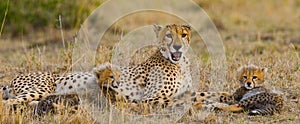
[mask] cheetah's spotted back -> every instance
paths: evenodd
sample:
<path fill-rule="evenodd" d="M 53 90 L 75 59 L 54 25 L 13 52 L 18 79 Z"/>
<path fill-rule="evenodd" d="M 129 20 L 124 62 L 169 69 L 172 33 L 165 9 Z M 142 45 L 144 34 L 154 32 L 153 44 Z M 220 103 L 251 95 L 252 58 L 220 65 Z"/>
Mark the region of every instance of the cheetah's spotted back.
<path fill-rule="evenodd" d="M 5 101 L 4 102 L 4 103 L 9 104 L 18 104 L 22 102 L 29 102 L 35 100 L 39 100 L 44 97 L 48 94 L 54 92 L 56 86 L 55 82 L 58 76 L 58 75 L 46 72 L 43 73 L 41 72 L 37 73 L 22 74 L 17 76 L 13 79 L 12 80 L 10 85 L 11 95 L 12 93 L 14 97 Z"/>

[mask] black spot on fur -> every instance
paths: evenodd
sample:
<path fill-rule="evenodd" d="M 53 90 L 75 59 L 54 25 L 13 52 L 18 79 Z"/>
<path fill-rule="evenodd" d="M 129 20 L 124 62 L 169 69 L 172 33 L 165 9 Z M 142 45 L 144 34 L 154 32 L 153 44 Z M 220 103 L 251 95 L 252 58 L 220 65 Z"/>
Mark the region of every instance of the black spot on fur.
<path fill-rule="evenodd" d="M 200 93 L 200 96 L 205 96 L 205 93 Z"/>

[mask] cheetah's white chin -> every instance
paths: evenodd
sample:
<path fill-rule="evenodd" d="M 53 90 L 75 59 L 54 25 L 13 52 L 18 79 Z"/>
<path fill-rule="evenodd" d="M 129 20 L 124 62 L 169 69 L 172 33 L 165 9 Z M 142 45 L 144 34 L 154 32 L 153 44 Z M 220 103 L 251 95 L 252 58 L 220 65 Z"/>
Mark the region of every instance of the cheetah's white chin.
<path fill-rule="evenodd" d="M 249 89 L 253 89 L 255 87 L 253 85 L 247 86 L 246 84 L 245 88 L 251 90 Z"/>

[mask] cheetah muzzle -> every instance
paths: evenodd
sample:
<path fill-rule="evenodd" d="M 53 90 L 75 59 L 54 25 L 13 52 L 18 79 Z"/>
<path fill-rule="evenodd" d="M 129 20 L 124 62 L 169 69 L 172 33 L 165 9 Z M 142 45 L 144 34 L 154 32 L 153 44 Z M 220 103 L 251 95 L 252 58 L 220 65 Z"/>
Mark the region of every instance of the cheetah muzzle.
<path fill-rule="evenodd" d="M 171 59 L 176 62 L 179 61 L 182 55 L 182 52 L 173 52 L 175 53 L 171 53 Z"/>

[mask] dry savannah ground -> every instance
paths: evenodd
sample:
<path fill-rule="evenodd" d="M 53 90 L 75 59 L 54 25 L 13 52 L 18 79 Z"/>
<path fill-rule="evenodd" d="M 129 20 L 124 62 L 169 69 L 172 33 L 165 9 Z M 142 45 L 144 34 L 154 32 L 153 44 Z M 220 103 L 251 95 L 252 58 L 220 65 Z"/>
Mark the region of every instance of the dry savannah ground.
<path fill-rule="evenodd" d="M 249 116 L 245 113 L 233 113 L 223 112 L 211 113 L 203 120 L 195 118 L 184 118 L 178 123 L 300 123 L 300 103 L 299 99 L 300 79 L 300 0 L 294 0 L 279 1 L 275 0 L 266 0 L 262 1 L 258 0 L 245 1 L 235 0 L 194 0 L 194 2 L 200 5 L 207 13 L 215 24 L 219 31 L 222 38 L 225 49 L 227 70 L 226 78 L 227 82 L 223 82 L 222 87 L 224 91 L 232 92 L 238 87 L 238 83 L 235 78 L 236 69 L 240 66 L 250 63 L 268 68 L 267 81 L 267 86 L 271 88 L 275 88 L 285 96 L 285 102 L 284 107 L 281 113 L 270 116 Z M 44 24 L 31 26 L 30 23 L 26 23 L 21 20 L 13 22 L 24 24 L 20 33 L 12 30 L 17 28 L 8 19 L 5 23 L 1 17 L 2 25 L 0 39 L 0 84 L 7 84 L 16 74 L 40 71 L 49 71 L 61 73 L 71 72 L 72 68 L 72 59 L 73 37 L 80 26 L 76 23 L 74 28 L 60 28 L 56 20 L 42 29 L 36 28 Z M 66 111 L 53 115 L 47 115 L 40 118 L 33 118 L 30 110 L 22 112 L 9 112 L 0 102 L 0 123 L 95 123 L 95 120 L 90 116 L 90 112 L 82 110 L 75 113 L 69 113 Z M 199 82 L 200 90 L 209 90 L 206 86 L 211 83 L 210 78 L 212 76 L 210 72 L 211 67 L 209 54 L 204 43 L 194 31 L 191 46 L 200 46 L 192 50 L 199 55 L 198 64 L 199 62 L 200 77 Z M 134 26 L 141 21 L 155 22 L 155 20 L 164 18 L 166 15 L 158 13 L 156 17 L 149 14 L 149 18 L 139 18 L 139 14 L 133 16 L 117 23 L 106 33 L 104 40 L 108 41 L 120 39 L 124 27 Z M 131 121 L 120 115 L 115 115 L 107 110 L 96 116 L 102 117 L 99 123 L 122 123 Z M 109 61 L 111 48 L 99 48 L 96 60 L 97 64 Z M 94 9 L 104 1 L 97 2 L 90 0 L 90 3 L 80 0 L 73 4 L 80 5 L 90 10 Z M 0 12 L 5 14 L 5 10 L 15 10 L 11 7 L 20 7 L 20 11 L 25 10 L 25 5 L 20 5 L 16 4 L 13 6 L 11 4 L 9 9 L 2 8 Z M 63 12 L 68 12 L 68 8 L 74 3 L 66 2 L 59 3 L 60 8 L 67 8 Z M 28 9 L 37 7 L 37 9 L 46 5 L 37 3 L 29 3 L 40 5 L 38 6 L 32 6 L 28 4 Z M 67 16 L 79 18 L 76 10 Z M 43 10 L 38 10 L 32 13 L 43 15 Z M 15 15 L 8 12 L 7 18 Z M 8 2 L 1 1 L 2 6 Z M 51 15 L 51 11 L 47 11 L 46 14 Z M 27 1 L 19 4 L 27 4 L 28 0 L 24 0 Z M 164 121 L 156 120 L 151 121 L 158 121 L 164 124 Z M 79 16 L 84 19 L 87 15 Z M 34 20 L 37 17 L 30 17 Z M 64 46 L 62 40 L 64 39 L 65 44 Z M 61 30 L 64 34 L 62 38 Z M 62 14 L 63 19 L 66 17 Z M 53 20 L 57 19 L 56 15 Z M 142 119 L 139 123 L 144 122 Z M 65 22 L 61 22 L 66 26 Z"/>

